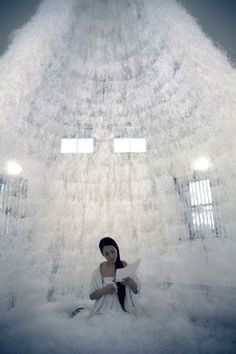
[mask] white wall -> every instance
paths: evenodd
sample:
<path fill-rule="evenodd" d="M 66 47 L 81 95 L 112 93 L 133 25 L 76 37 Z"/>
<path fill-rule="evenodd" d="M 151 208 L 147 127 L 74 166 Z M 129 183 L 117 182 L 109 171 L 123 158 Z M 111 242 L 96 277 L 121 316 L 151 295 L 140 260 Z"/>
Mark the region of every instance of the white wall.
<path fill-rule="evenodd" d="M 233 265 L 235 257 L 233 249 L 235 229 L 235 128 L 234 118 L 236 110 L 235 95 L 235 73 L 223 55 L 216 49 L 190 16 L 173 1 L 60 1 L 45 1 L 31 21 L 16 34 L 10 47 L 0 61 L 0 100 L 1 122 L 0 156 L 3 174 L 5 160 L 15 159 L 23 165 L 23 175 L 28 181 L 27 217 L 24 222 L 24 231 L 19 230 L 17 237 L 2 235 L 1 273 L 6 286 L 3 291 L 5 301 L 10 293 L 25 293 L 29 289 L 44 302 L 49 291 L 51 299 L 63 294 L 87 295 L 86 290 L 91 272 L 102 259 L 98 249 L 99 238 L 104 235 L 112 235 L 120 245 L 122 257 L 130 262 L 141 255 L 143 262 L 140 270 L 143 277 L 156 276 L 157 281 L 235 285 Z M 174 186 L 173 178 L 192 174 L 192 162 L 201 155 L 209 157 L 212 163 L 210 174 L 222 181 L 219 198 L 224 213 L 227 238 L 179 242 L 179 237 L 184 225 L 180 224 L 179 203 Z M 61 155 L 60 150 L 60 139 L 68 134 L 78 133 L 92 126 L 92 136 L 97 140 L 93 155 Z M 136 130 L 142 131 L 147 143 L 147 152 L 143 154 L 114 154 L 113 149 L 113 137 L 122 129 L 133 135 Z"/>

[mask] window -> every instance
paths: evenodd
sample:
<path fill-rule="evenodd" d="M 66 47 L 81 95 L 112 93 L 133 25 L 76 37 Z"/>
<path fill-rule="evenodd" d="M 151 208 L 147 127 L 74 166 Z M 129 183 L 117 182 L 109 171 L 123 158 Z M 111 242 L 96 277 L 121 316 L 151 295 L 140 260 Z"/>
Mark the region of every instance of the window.
<path fill-rule="evenodd" d="M 211 189 L 210 184 L 210 179 L 205 179 L 207 180 L 202 180 L 194 182 L 189 182 L 190 202 L 192 210 L 192 218 L 194 231 L 197 232 L 198 229 L 204 228 L 208 228 L 213 230 L 215 229 L 213 213 L 213 205 Z"/>
<path fill-rule="evenodd" d="M 62 139 L 61 142 L 61 153 L 77 153 L 77 139 Z"/>
<path fill-rule="evenodd" d="M 64 138 L 61 141 L 61 153 L 93 153 L 93 138 L 74 138 L 70 139 Z"/>
<path fill-rule="evenodd" d="M 212 187 L 217 187 L 217 181 L 211 180 L 208 178 L 196 178 L 195 176 L 190 178 L 174 178 L 175 186 L 181 202 L 181 208 L 183 220 L 184 223 L 187 227 L 190 239 L 203 238 L 210 236 L 215 236 L 219 237 L 222 236 L 223 232 L 220 220 L 220 208 L 213 199 L 212 192 Z M 180 238 L 186 238 L 183 234 Z"/>
<path fill-rule="evenodd" d="M 26 209 L 27 187 L 27 183 L 24 179 L 17 177 L 12 177 L 0 176 L 0 234 L 5 235 L 10 233 L 17 234 L 17 224 L 19 220 L 26 217 Z"/>
<path fill-rule="evenodd" d="M 130 152 L 134 153 L 135 152 L 137 153 L 146 152 L 146 142 L 144 138 L 115 138 L 114 141 L 114 151 L 118 153 L 125 153 Z"/>

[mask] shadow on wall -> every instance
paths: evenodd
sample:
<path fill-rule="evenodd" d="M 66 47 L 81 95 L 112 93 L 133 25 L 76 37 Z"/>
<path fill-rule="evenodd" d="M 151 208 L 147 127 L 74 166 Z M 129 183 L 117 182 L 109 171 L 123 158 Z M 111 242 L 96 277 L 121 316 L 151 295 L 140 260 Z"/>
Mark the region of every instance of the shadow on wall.
<path fill-rule="evenodd" d="M 1 2 L 0 7 L 0 56 L 4 54 L 8 47 L 11 41 L 11 37 L 15 30 L 21 28 L 24 24 L 28 22 L 35 13 L 42 0 L 26 0 L 22 1 L 14 0 L 9 0 L 7 1 Z"/>

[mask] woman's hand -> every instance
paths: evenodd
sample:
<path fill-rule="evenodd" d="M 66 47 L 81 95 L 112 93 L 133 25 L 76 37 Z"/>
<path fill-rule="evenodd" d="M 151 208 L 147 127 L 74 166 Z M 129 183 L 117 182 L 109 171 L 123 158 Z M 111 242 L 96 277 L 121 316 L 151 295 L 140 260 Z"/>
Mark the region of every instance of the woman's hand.
<path fill-rule="evenodd" d="M 106 285 L 104 288 L 103 286 L 103 290 L 104 294 L 112 294 L 116 292 L 116 289 L 114 285 L 113 284 L 110 284 Z"/>
<path fill-rule="evenodd" d="M 111 284 L 106 285 L 105 287 L 97 289 L 91 294 L 90 295 L 90 300 L 97 300 L 99 299 L 106 294 L 112 294 L 116 292 L 116 288 L 115 285 Z"/>
<path fill-rule="evenodd" d="M 123 284 L 125 286 L 129 286 L 134 293 L 136 294 L 138 293 L 137 286 L 136 282 L 130 277 L 125 277 L 127 278 L 122 279 L 121 284 Z"/>
<path fill-rule="evenodd" d="M 136 284 L 132 278 L 130 277 L 125 277 L 127 278 L 123 278 L 121 282 L 123 285 L 131 287 L 129 286 L 131 286 L 135 283 Z"/>

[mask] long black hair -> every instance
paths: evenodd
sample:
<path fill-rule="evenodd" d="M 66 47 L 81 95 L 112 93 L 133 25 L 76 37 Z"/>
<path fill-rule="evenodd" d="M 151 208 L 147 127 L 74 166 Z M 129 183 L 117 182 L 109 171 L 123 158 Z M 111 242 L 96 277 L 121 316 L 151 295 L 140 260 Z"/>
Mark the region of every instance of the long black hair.
<path fill-rule="evenodd" d="M 105 237 L 101 239 L 99 243 L 99 247 L 102 254 L 103 254 L 103 250 L 104 246 L 112 246 L 116 248 L 117 252 L 117 258 L 115 264 L 115 270 L 120 268 L 124 268 L 124 266 L 121 260 L 120 259 L 120 255 L 119 248 L 117 244 L 112 238 L 108 237 Z M 125 310 L 126 312 L 124 305 L 126 293 L 125 290 L 125 286 L 119 282 L 117 282 L 117 293 L 119 301 L 124 312 Z"/>

